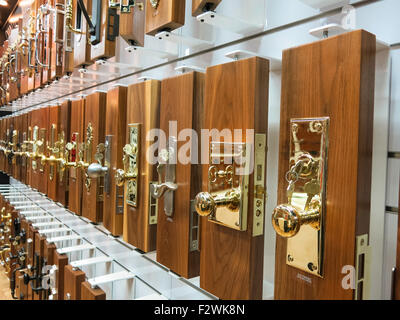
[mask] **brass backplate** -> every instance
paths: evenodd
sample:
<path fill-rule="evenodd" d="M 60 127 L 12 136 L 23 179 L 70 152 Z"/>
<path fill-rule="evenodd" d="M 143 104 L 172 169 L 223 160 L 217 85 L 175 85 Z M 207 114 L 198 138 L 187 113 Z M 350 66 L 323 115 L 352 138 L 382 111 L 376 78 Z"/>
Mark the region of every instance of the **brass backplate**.
<path fill-rule="evenodd" d="M 226 206 L 217 207 L 214 213 L 211 214 L 208 219 L 211 222 L 225 226 L 236 230 L 243 231 L 247 230 L 248 195 L 249 179 L 251 159 L 251 144 L 241 143 L 233 143 L 211 142 L 210 149 L 210 162 L 208 174 L 208 178 L 209 182 L 208 191 L 214 199 L 220 198 L 224 198 L 229 192 L 234 191 L 240 195 L 240 202 L 239 206 L 233 208 Z"/>
<path fill-rule="evenodd" d="M 306 224 L 301 227 L 297 235 L 287 240 L 287 254 L 286 258 L 287 264 L 319 277 L 323 276 L 324 227 L 326 178 L 328 139 L 329 118 L 324 117 L 322 118 L 292 119 L 290 123 L 290 154 L 289 167 L 293 166 L 305 155 L 312 157 L 316 164 L 318 169 L 312 174 L 308 175 L 299 174 L 298 179 L 295 184 L 290 204 L 298 208 L 304 209 L 311 200 L 310 194 L 306 192 L 307 188 L 306 185 L 310 183 L 318 183 L 318 190 L 313 197 L 318 197 L 321 201 L 321 211 L 320 222 L 318 227 Z"/>
<path fill-rule="evenodd" d="M 134 174 L 135 172 L 139 173 L 140 150 L 140 142 L 141 124 L 137 123 L 133 124 L 128 124 L 129 136 L 129 142 L 130 148 L 125 146 L 124 150 L 125 154 L 125 161 L 126 167 L 125 169 L 127 174 Z M 138 174 L 136 179 L 130 180 L 127 181 L 127 185 L 126 202 L 129 206 L 137 207 L 138 196 L 138 192 L 139 174 Z"/>

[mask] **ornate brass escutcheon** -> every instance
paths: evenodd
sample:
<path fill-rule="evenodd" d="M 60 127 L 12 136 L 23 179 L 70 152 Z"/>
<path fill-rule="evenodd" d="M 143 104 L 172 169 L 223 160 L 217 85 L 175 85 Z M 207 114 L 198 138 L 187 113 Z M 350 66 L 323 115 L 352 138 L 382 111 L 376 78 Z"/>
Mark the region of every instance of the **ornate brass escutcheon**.
<path fill-rule="evenodd" d="M 272 217 L 272 224 L 277 234 L 288 239 L 287 244 L 287 264 L 312 274 L 322 277 L 323 273 L 324 223 L 324 217 L 328 140 L 329 118 L 313 118 L 311 119 L 292 119 L 290 125 L 291 132 L 290 147 L 290 168 L 286 175 L 286 179 L 288 183 L 287 194 L 288 202 L 277 206 L 274 210 Z"/>
<path fill-rule="evenodd" d="M 157 9 L 159 4 L 160 0 L 150 0 L 150 5 L 151 3 L 152 8 Z"/>
<path fill-rule="evenodd" d="M 118 169 L 115 177 L 117 186 L 123 186 L 126 182 L 126 193 L 125 198 L 128 205 L 135 207 L 137 207 L 138 203 L 138 187 L 140 152 L 141 124 L 137 123 L 128 125 L 129 135 L 129 144 L 126 144 L 123 149 L 124 153 L 123 161 L 124 165 L 124 170 Z"/>
<path fill-rule="evenodd" d="M 164 211 L 168 218 L 172 218 L 174 210 L 174 192 L 178 189 L 178 185 L 176 183 L 176 175 L 177 153 L 177 141 L 176 137 L 172 136 L 168 140 L 168 144 L 167 148 L 160 150 L 159 155 L 159 163 L 157 167 L 158 177 L 158 183 L 152 183 L 150 186 L 151 194 L 154 198 L 158 199 L 164 196 Z M 164 182 L 162 182 L 163 175 L 165 178 Z"/>

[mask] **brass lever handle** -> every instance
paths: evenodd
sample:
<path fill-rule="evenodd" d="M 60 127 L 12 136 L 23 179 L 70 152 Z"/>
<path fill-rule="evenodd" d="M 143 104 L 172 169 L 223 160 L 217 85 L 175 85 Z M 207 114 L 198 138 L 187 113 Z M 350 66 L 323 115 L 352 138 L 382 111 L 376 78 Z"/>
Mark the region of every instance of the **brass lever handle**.
<path fill-rule="evenodd" d="M 123 170 L 122 169 L 118 169 L 116 172 L 115 177 L 117 186 L 121 187 L 122 186 L 124 185 L 125 181 L 131 180 L 135 180 L 137 177 L 137 172 L 133 173 L 127 173 Z"/>
<path fill-rule="evenodd" d="M 195 199 L 195 207 L 196 211 L 199 215 L 204 217 L 216 214 L 215 213 L 217 208 L 226 208 L 232 212 L 236 212 L 240 207 L 240 190 L 236 189 L 231 189 L 233 190 L 219 192 L 213 195 L 207 192 L 203 192 L 198 194 Z"/>
<path fill-rule="evenodd" d="M 319 200 L 313 200 L 310 204 L 309 209 L 306 211 L 301 210 L 291 205 L 287 204 L 283 204 L 276 207 L 273 212 L 272 217 L 272 223 L 273 227 L 277 234 L 285 238 L 290 238 L 296 236 L 302 225 L 309 225 L 313 227 L 318 230 L 320 228 L 321 204 Z"/>
<path fill-rule="evenodd" d="M 170 182 L 164 182 L 166 183 L 158 184 L 152 184 L 151 187 L 151 193 L 153 196 L 153 197 L 158 199 L 162 197 L 168 191 L 176 191 L 178 188 L 177 184 Z"/>

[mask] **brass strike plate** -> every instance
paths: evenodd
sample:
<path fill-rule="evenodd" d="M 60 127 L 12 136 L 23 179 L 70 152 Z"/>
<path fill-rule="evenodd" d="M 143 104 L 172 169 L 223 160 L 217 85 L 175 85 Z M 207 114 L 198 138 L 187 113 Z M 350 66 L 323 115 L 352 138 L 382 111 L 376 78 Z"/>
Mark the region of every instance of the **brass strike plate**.
<path fill-rule="evenodd" d="M 363 235 L 357 236 L 356 241 L 356 260 L 355 273 L 356 277 L 355 290 L 354 296 L 355 300 L 369 300 L 370 284 L 370 269 L 369 271 L 370 263 L 370 247 L 368 244 L 369 237 L 367 233 Z"/>
<path fill-rule="evenodd" d="M 290 123 L 290 160 L 289 167 L 294 168 L 298 162 L 303 160 L 308 163 L 308 167 L 302 171 L 298 172 L 293 185 L 293 189 L 290 190 L 290 176 L 285 177 L 289 181 L 288 194 L 288 204 L 305 212 L 308 212 L 311 202 L 317 200 L 320 204 L 320 212 L 318 220 L 313 220 L 311 215 L 309 221 L 304 214 L 304 221 L 300 218 L 298 234 L 287 239 L 287 264 L 319 277 L 323 277 L 323 265 L 325 210 L 326 173 L 327 163 L 328 140 L 329 118 L 292 119 Z"/>
<path fill-rule="evenodd" d="M 39 128 L 40 127 L 36 126 L 33 128 L 32 135 L 32 141 L 37 141 L 39 137 Z M 36 171 L 38 167 L 37 162 L 36 160 L 32 160 L 32 167 L 33 171 Z M 38 151 L 38 146 L 34 143 L 32 146 L 32 152 L 35 153 Z"/>
<path fill-rule="evenodd" d="M 209 216 L 208 221 L 225 226 L 236 230 L 243 231 L 247 231 L 247 219 L 248 197 L 249 178 L 251 157 L 251 145 L 244 143 L 231 143 L 211 142 L 210 149 L 210 165 L 208 173 L 209 183 L 208 190 L 216 204 L 215 209 Z"/>
<path fill-rule="evenodd" d="M 266 149 L 267 139 L 265 134 L 255 134 L 255 145 L 254 150 L 255 154 L 254 169 L 254 191 L 253 214 L 253 237 L 263 235 L 264 231 L 264 226 L 265 204 L 266 199 L 265 180 L 265 171 Z"/>
<path fill-rule="evenodd" d="M 126 159 L 125 160 L 128 166 L 126 174 L 132 174 L 139 172 L 140 138 L 141 128 L 141 124 L 136 123 L 134 124 L 128 124 L 129 136 L 129 145 L 125 146 L 124 149 Z M 137 207 L 138 196 L 138 192 L 139 174 L 136 179 L 127 181 L 127 186 L 126 201 L 129 206 Z"/>

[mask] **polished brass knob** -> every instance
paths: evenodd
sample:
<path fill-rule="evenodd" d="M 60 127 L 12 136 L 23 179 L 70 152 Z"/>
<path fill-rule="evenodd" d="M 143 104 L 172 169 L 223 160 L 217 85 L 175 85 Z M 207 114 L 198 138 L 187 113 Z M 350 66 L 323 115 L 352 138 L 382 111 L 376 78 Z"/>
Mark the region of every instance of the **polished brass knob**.
<path fill-rule="evenodd" d="M 121 186 L 120 187 L 124 185 L 125 181 L 129 180 L 133 180 L 137 178 L 137 172 L 131 173 L 125 173 L 125 171 L 121 169 L 118 169 L 116 172 L 115 177 L 117 186 Z"/>
<path fill-rule="evenodd" d="M 240 191 L 236 189 L 232 189 L 232 190 L 220 192 L 213 195 L 207 192 L 200 193 L 196 196 L 195 203 L 195 208 L 197 213 L 201 216 L 209 216 L 215 214 L 217 208 L 226 208 L 231 211 L 235 212 L 239 209 L 240 205 Z"/>
<path fill-rule="evenodd" d="M 302 225 L 310 225 L 318 230 L 320 226 L 321 207 L 320 200 L 315 201 L 311 202 L 309 209 L 306 211 L 301 210 L 291 205 L 287 204 L 282 204 L 276 207 L 273 212 L 272 217 L 272 223 L 273 227 L 277 234 L 285 238 L 289 238 L 293 237 L 297 235 Z"/>

